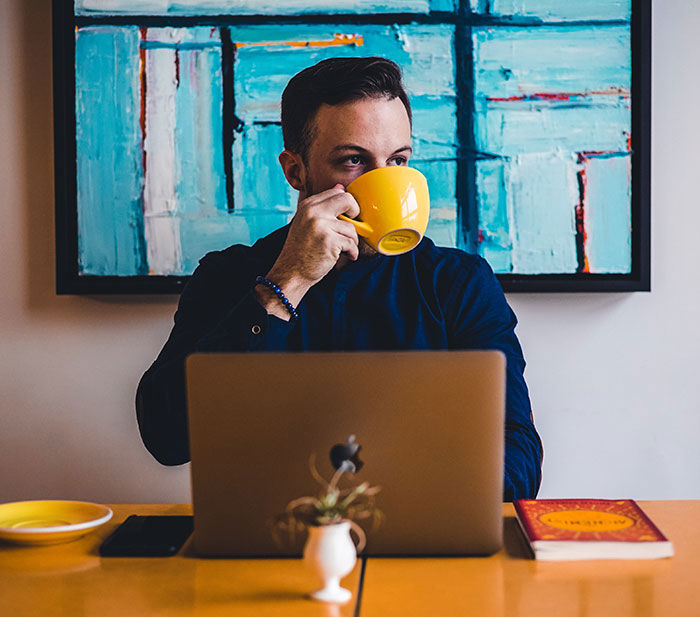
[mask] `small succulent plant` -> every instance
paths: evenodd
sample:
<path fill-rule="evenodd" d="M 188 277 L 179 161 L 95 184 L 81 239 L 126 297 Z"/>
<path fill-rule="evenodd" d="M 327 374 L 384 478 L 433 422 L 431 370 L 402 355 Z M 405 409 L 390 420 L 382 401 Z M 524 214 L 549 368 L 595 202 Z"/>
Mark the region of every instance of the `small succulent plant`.
<path fill-rule="evenodd" d="M 367 482 L 345 487 L 339 486 L 345 474 L 356 473 L 364 464 L 359 458 L 360 446 L 352 434 L 345 443 L 333 445 L 330 452 L 331 463 L 336 470 L 329 482 L 323 478 L 316 468 L 314 455 L 310 459 L 310 468 L 312 476 L 322 487 L 322 491 L 316 496 L 303 496 L 288 502 L 284 512 L 276 518 L 276 530 L 286 529 L 290 536 L 310 525 L 315 526 L 330 525 L 347 521 L 360 539 L 360 544 L 364 545 L 364 533 L 357 521 L 371 519 L 374 527 L 380 523 L 382 515 L 375 505 L 375 497 L 381 488 L 377 486 L 372 486 Z"/>

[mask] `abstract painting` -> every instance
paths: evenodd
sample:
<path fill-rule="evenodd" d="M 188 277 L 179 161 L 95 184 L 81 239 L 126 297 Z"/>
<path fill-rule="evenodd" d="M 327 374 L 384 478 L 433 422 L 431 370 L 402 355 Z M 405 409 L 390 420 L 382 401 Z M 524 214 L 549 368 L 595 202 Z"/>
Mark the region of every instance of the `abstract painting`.
<path fill-rule="evenodd" d="M 431 217 L 427 233 L 436 243 L 480 254 L 491 264 L 506 291 L 566 291 L 643 290 L 649 287 L 649 0 L 392 0 L 346 0 L 342 5 L 332 0 L 79 0 L 54 3 L 54 55 L 58 293 L 178 293 L 204 253 L 238 243 L 250 244 L 292 219 L 297 195 L 287 184 L 276 160 L 282 146 L 279 103 L 283 88 L 294 73 L 329 56 L 381 55 L 401 65 L 414 112 L 412 164 L 426 175 L 431 193 Z"/>

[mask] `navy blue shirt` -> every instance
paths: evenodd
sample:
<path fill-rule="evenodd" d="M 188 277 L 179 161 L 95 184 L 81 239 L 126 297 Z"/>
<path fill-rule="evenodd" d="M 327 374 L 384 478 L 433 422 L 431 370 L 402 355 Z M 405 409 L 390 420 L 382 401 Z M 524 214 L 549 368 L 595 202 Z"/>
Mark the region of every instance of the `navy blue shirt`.
<path fill-rule="evenodd" d="M 535 497 L 541 480 L 541 442 L 533 424 L 528 393 L 523 374 L 525 363 L 514 329 L 517 321 L 490 266 L 481 258 L 457 249 L 437 247 L 426 237 L 414 251 L 398 256 L 377 255 L 349 263 L 340 270 L 334 269 L 307 292 L 297 308 L 300 318 L 292 323 L 268 314 L 254 297 L 255 276 L 268 272 L 281 250 L 288 230 L 285 226 L 250 246 L 237 245 L 205 255 L 182 293 L 172 333 L 156 360 L 144 375 L 137 390 L 137 415 L 144 444 L 158 461 L 171 466 L 189 461 L 184 381 L 184 357 L 196 351 L 316 351 L 455 349 L 499 349 L 506 355 L 507 366 L 504 500 Z"/>

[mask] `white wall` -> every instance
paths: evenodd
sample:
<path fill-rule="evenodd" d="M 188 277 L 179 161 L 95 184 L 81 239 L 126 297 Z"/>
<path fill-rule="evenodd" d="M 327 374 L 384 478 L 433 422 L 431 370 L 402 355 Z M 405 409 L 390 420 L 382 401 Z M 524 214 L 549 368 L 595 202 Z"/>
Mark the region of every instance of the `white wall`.
<path fill-rule="evenodd" d="M 700 222 L 697 183 L 700 85 L 699 3 L 677 0 L 657 0 L 654 14 L 652 240 L 652 293 L 511 295 L 509 299 L 520 318 L 519 332 L 529 365 L 527 371 L 537 422 L 546 449 L 542 496 L 584 496 L 652 498 L 700 498 L 700 374 L 700 277 L 694 252 Z M 137 381 L 167 336 L 175 306 L 174 297 L 56 297 L 54 290 L 52 107 L 49 0 L 1 0 L 0 5 L 0 183 L 0 283 L 0 501 L 35 498 L 77 498 L 108 502 L 184 502 L 189 500 L 188 468 L 161 468 L 143 449 L 138 435 L 132 401 Z"/>

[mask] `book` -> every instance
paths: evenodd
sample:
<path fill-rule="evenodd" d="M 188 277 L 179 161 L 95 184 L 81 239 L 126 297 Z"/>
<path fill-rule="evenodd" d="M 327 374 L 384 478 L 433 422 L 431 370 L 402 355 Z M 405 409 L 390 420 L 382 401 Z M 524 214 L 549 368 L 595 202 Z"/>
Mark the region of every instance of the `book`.
<path fill-rule="evenodd" d="M 672 544 L 648 517 L 634 500 L 628 499 L 613 500 L 601 499 L 541 499 L 537 500 L 516 500 L 514 504 L 518 522 L 533 552 L 536 559 L 553 561 L 599 559 L 646 559 L 670 557 L 674 553 Z"/>

